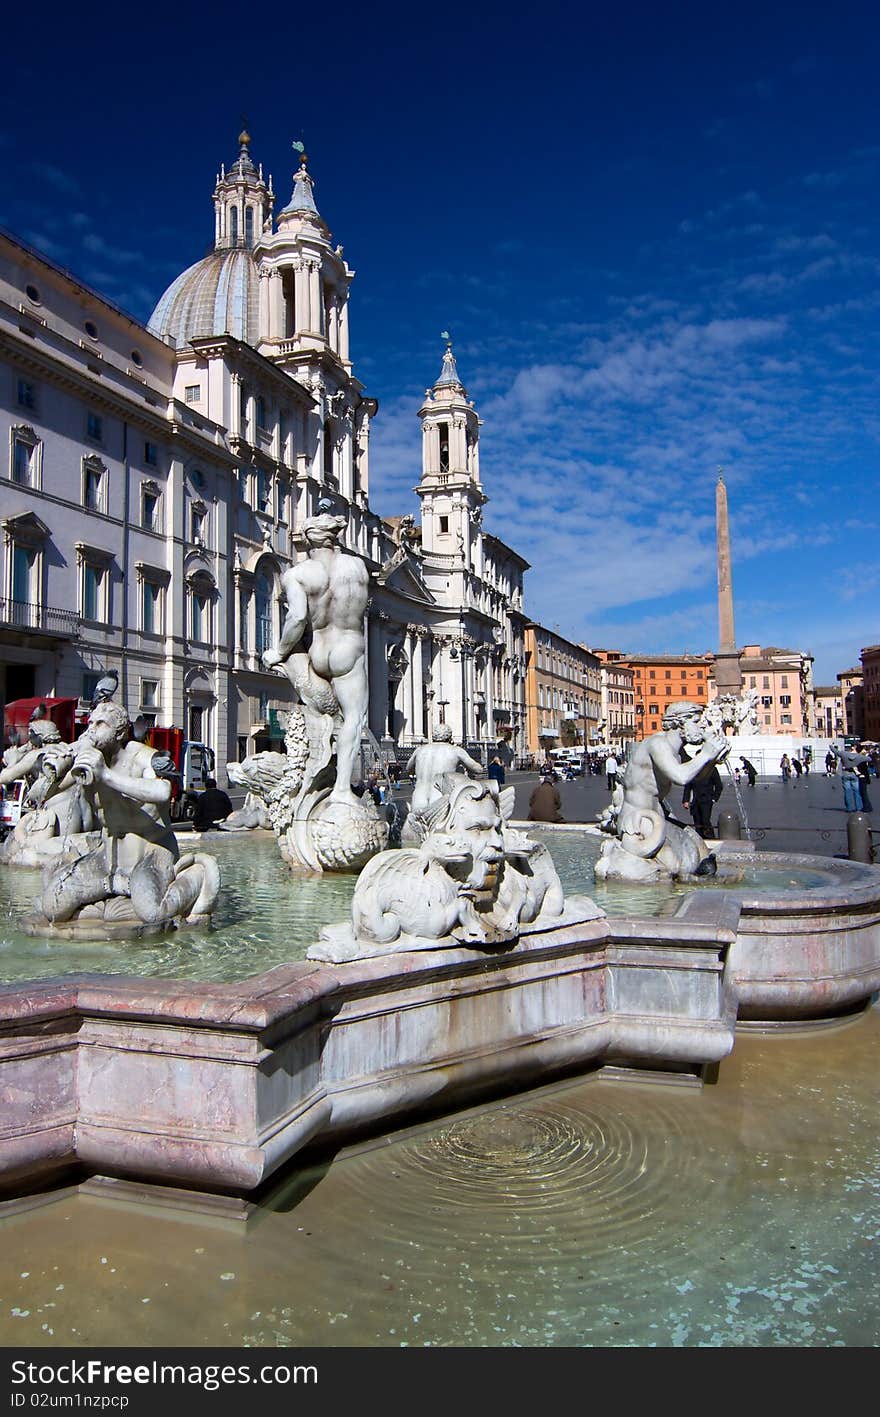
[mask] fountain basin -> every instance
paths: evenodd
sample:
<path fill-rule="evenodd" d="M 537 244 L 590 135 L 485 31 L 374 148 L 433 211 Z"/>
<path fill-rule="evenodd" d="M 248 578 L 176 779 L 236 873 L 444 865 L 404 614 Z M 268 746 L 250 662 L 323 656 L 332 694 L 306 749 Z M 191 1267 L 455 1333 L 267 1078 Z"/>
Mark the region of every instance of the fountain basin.
<path fill-rule="evenodd" d="M 761 890 L 731 880 L 729 893 L 738 901 L 739 915 L 730 963 L 736 980 L 739 1019 L 767 1022 L 827 1018 L 862 1004 L 880 988 L 880 868 L 846 860 L 791 853 L 729 851 L 721 857 L 723 869 L 735 878 L 737 871 L 785 873 L 816 873 L 825 879 L 806 889 L 798 884 Z M 679 909 L 678 918 L 699 920 L 702 894 L 696 891 Z"/>
<path fill-rule="evenodd" d="M 334 968 L 304 963 L 279 967 L 254 979 L 229 985 L 83 976 L 0 989 L 0 1186 L 9 1191 L 39 1184 L 67 1170 L 130 1177 L 237 1193 L 249 1192 L 309 1143 L 329 1144 L 424 1113 L 443 1113 L 477 1098 L 498 1096 L 614 1061 L 696 1077 L 703 1067 L 724 1058 L 733 1046 L 736 1004 L 727 960 L 734 938 L 718 896 L 717 920 L 645 922 L 565 917 L 553 927 L 529 928 L 514 948 L 486 955 L 461 947 L 383 957 Z"/>

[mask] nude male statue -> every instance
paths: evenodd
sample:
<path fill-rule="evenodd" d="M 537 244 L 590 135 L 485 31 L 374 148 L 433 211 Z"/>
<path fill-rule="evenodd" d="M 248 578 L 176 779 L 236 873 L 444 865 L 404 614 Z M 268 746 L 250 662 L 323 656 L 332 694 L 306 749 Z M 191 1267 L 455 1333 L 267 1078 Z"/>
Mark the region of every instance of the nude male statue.
<path fill-rule="evenodd" d="M 673 876 L 698 873 L 703 863 L 709 860 L 708 851 L 694 830 L 668 821 L 661 805 L 672 784 L 685 786 L 723 758 L 729 750 L 728 739 L 708 731 L 702 722 L 703 706 L 686 700 L 669 704 L 662 718 L 663 730 L 632 746 L 621 783 L 621 800 L 612 821 L 602 824 L 616 832 L 618 843 L 608 843 L 595 869 L 599 879 L 618 874 L 647 878 L 648 867 L 657 873 L 657 868 Z M 645 863 L 644 873 L 634 862 L 629 873 L 617 846 L 630 856 Z M 695 757 L 682 761 L 683 745 L 700 745 Z"/>
<path fill-rule="evenodd" d="M 467 754 L 464 748 L 452 743 L 452 728 L 446 724 L 436 724 L 433 731 L 433 741 L 416 748 L 406 764 L 405 773 L 416 776 L 411 805 L 412 813 L 421 812 L 432 802 L 444 795 L 443 778 L 448 774 L 465 772 L 475 776 L 483 775 L 483 766 Z"/>
<path fill-rule="evenodd" d="M 288 676 L 304 705 L 319 714 L 330 714 L 337 720 L 336 737 L 337 776 L 330 800 L 359 806 L 350 786 L 368 708 L 368 689 L 365 652 L 364 617 L 369 596 L 369 574 L 361 558 L 341 550 L 338 541 L 347 519 L 324 512 L 306 521 L 303 528 L 308 547 L 308 556 L 283 574 L 282 585 L 288 608 L 277 646 L 262 655 L 266 667 L 279 667 Z"/>

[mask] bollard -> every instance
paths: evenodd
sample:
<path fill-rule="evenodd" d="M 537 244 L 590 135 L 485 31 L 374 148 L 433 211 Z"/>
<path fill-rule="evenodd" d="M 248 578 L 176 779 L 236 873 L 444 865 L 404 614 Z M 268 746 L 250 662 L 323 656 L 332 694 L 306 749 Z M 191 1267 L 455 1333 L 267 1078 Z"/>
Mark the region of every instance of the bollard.
<path fill-rule="evenodd" d="M 874 855 L 869 817 L 859 811 L 848 814 L 847 826 L 848 852 L 848 859 L 868 864 L 874 864 Z"/>
<path fill-rule="evenodd" d="M 718 816 L 717 837 L 721 840 L 738 840 L 742 838 L 742 826 L 739 816 L 731 811 L 721 811 Z"/>

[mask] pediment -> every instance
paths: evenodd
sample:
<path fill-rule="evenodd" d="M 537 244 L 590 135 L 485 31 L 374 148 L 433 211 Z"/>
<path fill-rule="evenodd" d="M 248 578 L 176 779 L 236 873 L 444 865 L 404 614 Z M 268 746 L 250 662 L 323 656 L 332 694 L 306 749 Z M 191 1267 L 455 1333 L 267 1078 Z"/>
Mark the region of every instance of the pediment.
<path fill-rule="evenodd" d="M 8 536 L 13 536 L 16 540 L 34 543 L 47 539 L 50 535 L 50 528 L 34 513 L 30 511 L 20 513 L 4 518 L 3 525 Z"/>
<path fill-rule="evenodd" d="M 431 604 L 436 604 L 436 598 L 427 587 L 422 577 L 418 565 L 412 557 L 405 556 L 399 560 L 395 556 L 377 573 L 377 580 L 380 585 L 387 586 L 410 598 L 418 599 Z"/>

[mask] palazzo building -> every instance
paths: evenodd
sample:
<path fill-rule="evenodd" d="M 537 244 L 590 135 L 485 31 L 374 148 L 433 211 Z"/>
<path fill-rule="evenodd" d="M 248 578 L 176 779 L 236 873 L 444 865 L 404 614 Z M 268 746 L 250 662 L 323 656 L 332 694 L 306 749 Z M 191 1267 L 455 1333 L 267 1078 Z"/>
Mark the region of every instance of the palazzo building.
<path fill-rule="evenodd" d="M 369 435 L 378 405 L 355 376 L 350 354 L 349 299 L 354 275 L 319 211 L 305 157 L 294 177 L 291 197 L 275 218 L 273 185 L 250 155 L 250 136 L 242 132 L 236 161 L 218 173 L 213 191 L 214 249 L 173 281 L 145 325 L 10 234 L 0 234 L 0 406 L 5 423 L 0 471 L 0 696 L 4 701 L 43 694 L 89 700 L 102 671 L 119 672 L 118 697 L 132 715 L 179 727 L 214 749 L 219 766 L 281 737 L 279 713 L 293 702 L 288 680 L 261 665 L 284 620 L 281 575 L 305 549 L 301 527 L 325 499 L 346 516 L 345 548 L 366 562 L 373 586 L 366 627 L 370 688 L 369 751 L 407 752 L 428 735 L 431 718 L 449 722 L 456 737 L 485 756 L 502 740 L 517 757 L 525 752 L 524 558 L 483 529 L 478 416 L 459 376 L 450 346 L 420 411 L 424 447 L 416 491 L 422 513 L 381 517 L 370 505 Z"/>
<path fill-rule="evenodd" d="M 564 747 L 588 748 L 599 742 L 601 702 L 599 659 L 586 647 L 569 641 L 557 632 L 530 621 L 526 629 L 528 746 L 531 756 L 542 759 L 551 748 Z"/>

